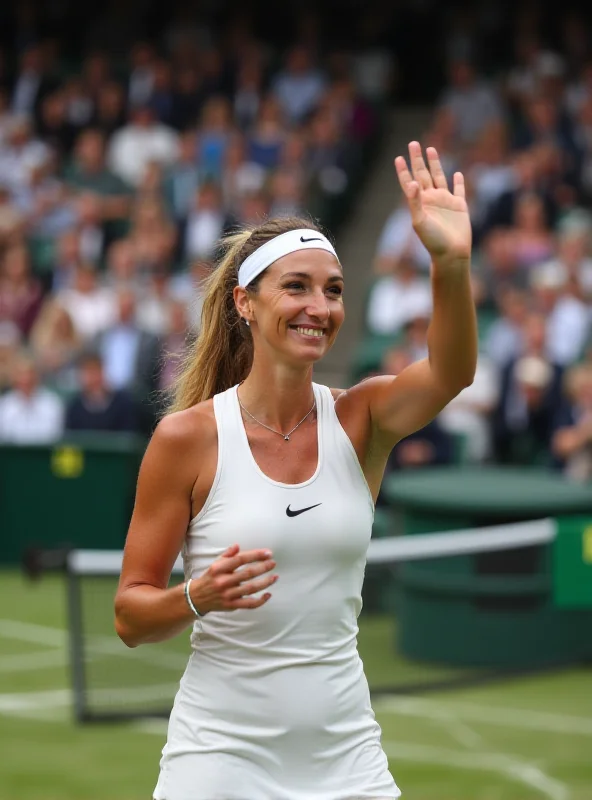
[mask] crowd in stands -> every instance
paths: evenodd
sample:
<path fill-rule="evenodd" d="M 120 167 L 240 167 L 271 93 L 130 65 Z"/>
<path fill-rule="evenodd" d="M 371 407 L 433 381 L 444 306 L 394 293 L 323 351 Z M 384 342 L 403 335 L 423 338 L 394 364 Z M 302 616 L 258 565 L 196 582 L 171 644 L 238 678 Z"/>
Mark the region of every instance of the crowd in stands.
<path fill-rule="evenodd" d="M 221 26 L 208 26 L 202 16 L 172 15 L 158 36 L 140 37 L 114 4 L 94 31 L 97 44 L 83 45 L 77 58 L 65 58 L 56 32 L 47 38 L 28 29 L 15 37 L 16 46 L 0 52 L 0 442 L 54 441 L 70 430 L 151 432 L 189 338 L 198 331 L 202 282 L 211 269 L 220 235 L 238 225 L 256 223 L 268 215 L 310 213 L 334 230 L 364 170 L 381 124 L 381 111 L 391 98 L 397 56 L 412 52 L 392 10 L 360 16 L 358 48 L 323 49 L 313 15 L 301 14 L 291 45 L 257 38 L 245 12 Z M 438 148 L 446 173 L 464 172 L 474 233 L 473 286 L 479 315 L 480 353 L 475 381 L 429 426 L 396 447 L 391 460 L 392 469 L 460 461 L 547 465 L 581 481 L 592 477 L 592 27 L 575 12 L 562 16 L 558 36 L 542 29 L 538 4 L 525 2 L 508 19 L 487 2 L 445 14 L 441 35 L 447 78 L 427 128 L 415 137 Z M 429 259 L 414 233 L 404 202 L 390 214 L 378 243 L 360 345 L 352 368 L 352 380 L 377 372 L 395 373 L 427 353 L 426 336 L 431 310 Z M 422 5 L 402 4 L 399 12 L 416 34 L 438 9 L 430 0 Z M 402 52 L 379 45 L 384 13 Z M 417 67 L 403 89 L 439 80 Z"/>
<path fill-rule="evenodd" d="M 394 449 L 391 468 L 458 462 L 549 466 L 579 481 L 592 479 L 592 29 L 586 19 L 566 15 L 563 46 L 551 48 L 540 33 L 536 5 L 529 4 L 532 13 L 515 32 L 513 62 L 508 70 L 482 73 L 469 19 L 448 62 L 448 83 L 434 109 L 429 128 L 417 137 L 438 149 L 449 178 L 458 169 L 464 173 L 474 234 L 473 285 L 479 320 L 480 352 L 475 381 L 444 410 L 435 422 Z M 375 278 L 366 302 L 364 337 L 355 366 L 356 378 L 376 372 L 398 373 L 402 366 L 426 355 L 426 332 L 431 310 L 428 255 L 413 233 L 404 202 L 388 218 L 379 241 L 374 264 Z"/>
<path fill-rule="evenodd" d="M 336 225 L 380 127 L 381 107 L 391 89 L 391 56 L 370 46 L 347 53 L 321 53 L 308 38 L 279 49 L 254 37 L 243 13 L 239 23 L 218 29 L 205 25 L 203 18 L 171 19 L 158 38 L 121 40 L 127 28 L 114 5 L 106 45 L 84 49 L 77 60 L 62 58 L 59 37 L 23 34 L 18 50 L 0 51 L 0 443 L 55 442 L 67 431 L 122 431 L 150 434 L 188 340 L 199 329 L 201 288 L 210 271 L 221 235 L 238 225 L 258 223 L 270 215 L 309 213 Z"/>

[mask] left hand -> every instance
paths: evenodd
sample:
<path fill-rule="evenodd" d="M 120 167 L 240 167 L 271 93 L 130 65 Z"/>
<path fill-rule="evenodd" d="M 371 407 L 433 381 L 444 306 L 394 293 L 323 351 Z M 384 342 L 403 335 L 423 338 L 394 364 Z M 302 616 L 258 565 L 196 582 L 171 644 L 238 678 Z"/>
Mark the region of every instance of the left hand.
<path fill-rule="evenodd" d="M 425 163 L 420 144 L 412 141 L 409 145 L 409 152 L 411 168 L 410 172 L 404 157 L 400 156 L 395 159 L 395 165 L 401 187 L 406 197 L 411 214 L 413 226 L 420 239 L 435 261 L 463 261 L 470 259 L 472 238 L 470 218 L 465 198 L 465 187 L 462 173 L 456 172 L 453 179 L 453 192 L 450 191 L 436 149 L 431 147 L 426 148 L 429 170 Z"/>

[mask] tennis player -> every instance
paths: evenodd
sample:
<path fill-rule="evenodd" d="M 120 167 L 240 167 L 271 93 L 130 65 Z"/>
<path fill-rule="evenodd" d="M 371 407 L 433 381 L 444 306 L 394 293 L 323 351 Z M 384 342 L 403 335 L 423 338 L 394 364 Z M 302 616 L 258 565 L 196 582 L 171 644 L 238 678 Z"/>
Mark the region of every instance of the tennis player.
<path fill-rule="evenodd" d="M 200 337 L 180 379 L 174 409 L 158 425 L 143 459 L 116 602 L 116 632 L 129 647 L 173 637 L 193 623 L 192 653 L 175 700 L 154 798 L 160 800 L 389 800 L 400 796 L 383 751 L 356 642 L 366 555 L 370 538 L 374 505 L 389 452 L 400 439 L 425 425 L 474 378 L 477 351 L 475 314 L 469 279 L 471 235 L 462 175 L 457 172 L 450 192 L 435 149 L 427 148 L 427 167 L 419 143 L 409 144 L 410 169 L 402 156 L 394 161 L 417 233 L 432 256 L 433 316 L 429 331 L 429 358 L 406 368 L 398 377 L 374 377 L 348 390 L 330 389 L 312 382 L 313 367 L 331 348 L 344 319 L 342 266 L 332 244 L 315 225 L 304 219 L 273 219 L 225 239 L 225 253 L 210 279 L 204 304 Z M 167 589 L 172 565 L 182 549 L 185 567 L 185 584 Z"/>

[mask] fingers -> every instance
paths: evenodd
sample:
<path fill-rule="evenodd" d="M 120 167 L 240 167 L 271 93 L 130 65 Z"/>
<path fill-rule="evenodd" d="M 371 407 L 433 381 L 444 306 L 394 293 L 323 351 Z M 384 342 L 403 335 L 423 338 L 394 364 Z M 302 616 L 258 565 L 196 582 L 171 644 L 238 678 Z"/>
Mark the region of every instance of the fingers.
<path fill-rule="evenodd" d="M 432 147 L 427 147 L 426 151 L 429 167 L 434 186 L 437 188 L 441 188 L 448 189 L 448 184 L 436 149 Z"/>
<path fill-rule="evenodd" d="M 414 178 L 422 189 L 428 189 L 433 187 L 432 177 L 425 163 L 420 144 L 415 141 L 409 143 L 408 148 L 412 173 Z"/>
<path fill-rule="evenodd" d="M 453 177 L 453 194 L 458 197 L 465 198 L 465 188 L 464 177 L 462 173 L 456 172 Z"/>
<path fill-rule="evenodd" d="M 226 599 L 232 601 L 265 590 L 277 582 L 279 575 L 271 575 L 243 583 L 238 586 L 228 589 L 225 593 Z"/>
<path fill-rule="evenodd" d="M 422 215 L 422 206 L 420 196 L 420 188 L 418 183 L 414 181 L 408 169 L 405 158 L 400 156 L 395 159 L 395 165 L 401 187 L 407 199 L 413 222 L 419 222 Z"/>
<path fill-rule="evenodd" d="M 235 554 L 229 553 L 234 547 L 238 548 L 238 545 L 234 545 L 233 548 L 230 548 L 224 553 L 222 558 L 217 560 L 211 565 L 210 569 L 212 573 L 217 574 L 234 572 L 238 568 L 246 564 L 261 561 L 268 560 L 271 556 L 271 551 L 267 549 L 252 550 L 240 552 L 238 550 Z"/>
<path fill-rule="evenodd" d="M 259 598 L 251 598 L 253 597 L 242 598 L 233 602 L 232 607 L 228 610 L 243 609 L 255 609 L 260 607 L 266 603 L 271 597 L 271 593 L 266 593 Z"/>
<path fill-rule="evenodd" d="M 275 560 L 267 560 L 251 566 L 240 568 L 229 574 L 222 574 L 216 578 L 217 583 L 221 588 L 233 587 L 243 583 L 266 573 L 275 568 L 276 564 Z"/>

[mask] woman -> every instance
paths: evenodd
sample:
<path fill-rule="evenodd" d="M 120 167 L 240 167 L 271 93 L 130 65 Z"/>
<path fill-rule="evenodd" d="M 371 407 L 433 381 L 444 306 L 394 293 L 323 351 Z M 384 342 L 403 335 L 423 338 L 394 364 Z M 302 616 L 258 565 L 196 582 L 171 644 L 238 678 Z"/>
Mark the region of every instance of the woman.
<path fill-rule="evenodd" d="M 173 412 L 159 423 L 143 461 L 116 602 L 116 629 L 129 647 L 173 637 L 193 622 L 193 653 L 175 700 L 155 800 L 352 800 L 399 797 L 399 791 L 389 773 L 356 645 L 361 589 L 376 497 L 388 455 L 395 443 L 433 418 L 473 377 L 476 359 L 476 325 L 469 278 L 471 236 L 462 176 L 457 172 L 450 194 L 435 150 L 428 149 L 428 170 L 418 143 L 410 143 L 412 175 L 401 156 L 394 162 L 419 235 L 433 257 L 434 313 L 429 335 L 430 358 L 410 366 L 397 377 L 379 375 L 343 392 L 312 383 L 312 367 L 331 347 L 344 318 L 342 270 L 330 242 L 302 219 L 273 220 L 228 238 L 225 255 L 210 279 L 196 350 L 181 377 Z M 183 547 L 187 581 L 167 589 L 172 565 Z"/>

